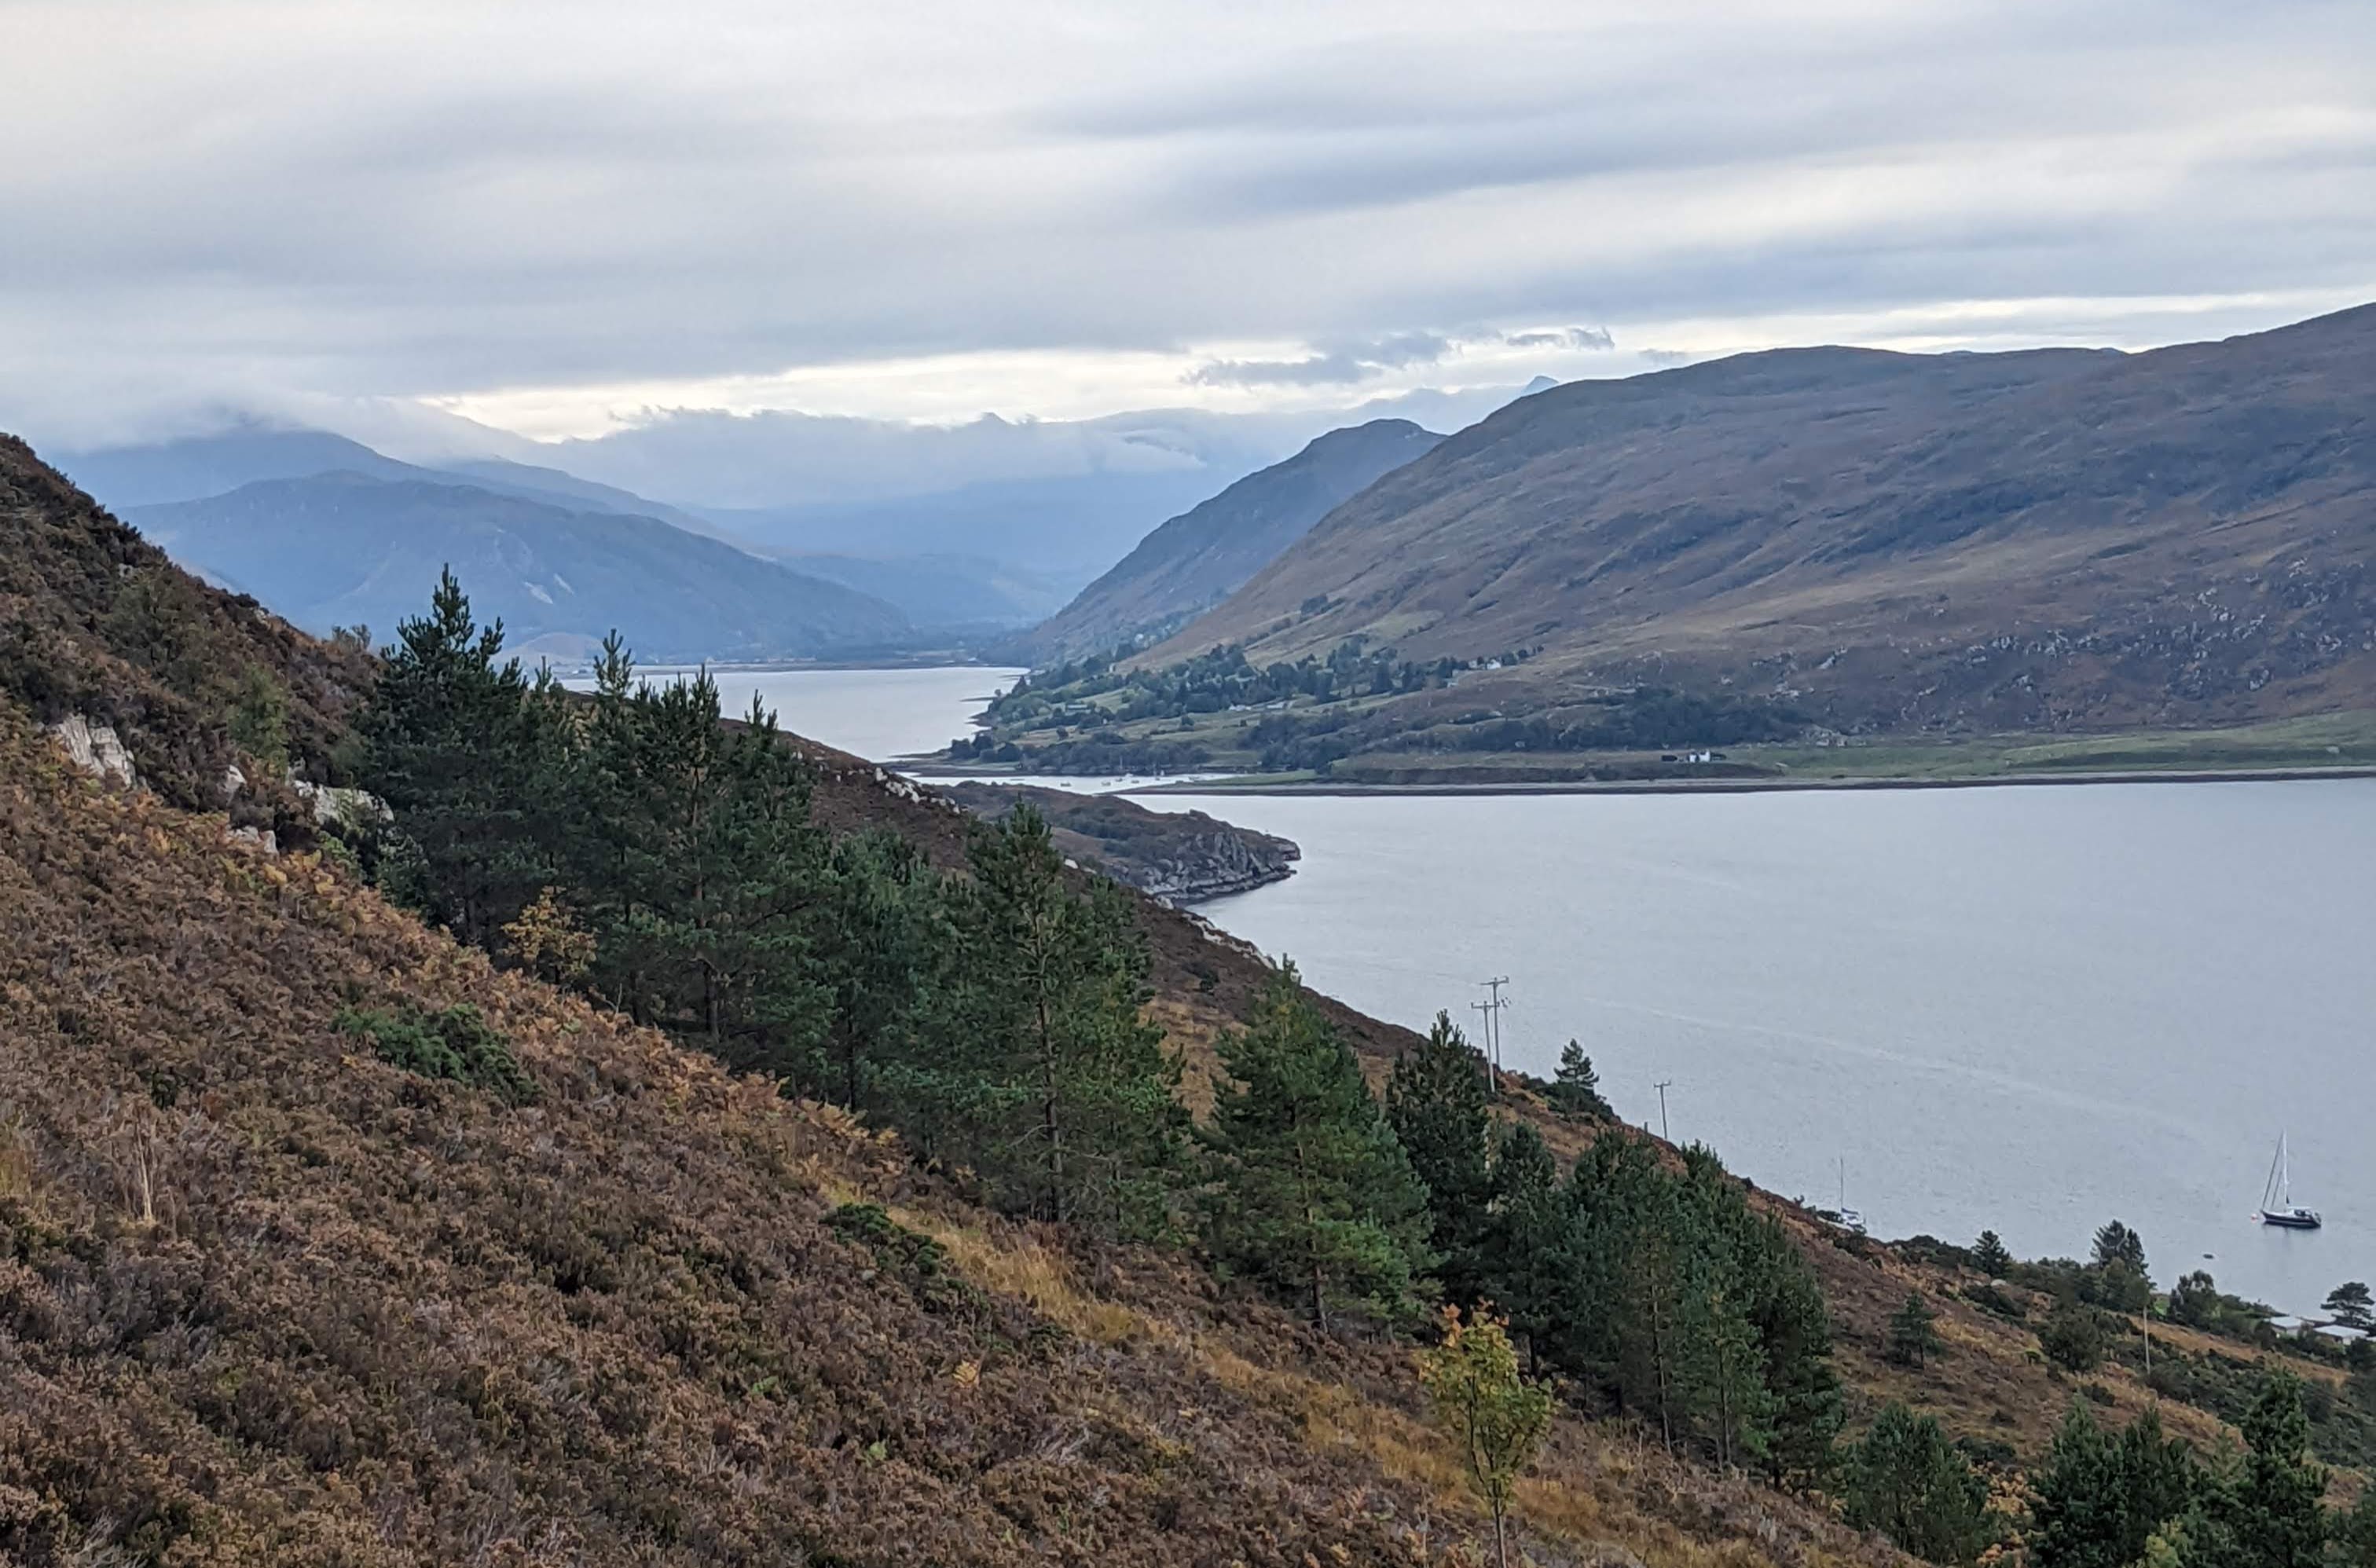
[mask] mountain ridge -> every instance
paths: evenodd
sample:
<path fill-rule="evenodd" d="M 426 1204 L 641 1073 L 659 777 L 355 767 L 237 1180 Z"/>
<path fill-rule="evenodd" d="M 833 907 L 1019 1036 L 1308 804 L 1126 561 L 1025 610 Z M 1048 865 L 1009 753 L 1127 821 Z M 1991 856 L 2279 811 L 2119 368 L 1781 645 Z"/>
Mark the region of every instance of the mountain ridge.
<path fill-rule="evenodd" d="M 1218 493 L 1160 524 L 1063 608 L 1013 646 L 1036 664 L 1107 652 L 1143 636 L 1169 629 L 1242 585 L 1340 503 L 1398 467 L 1422 456 L 1444 438 L 1407 420 L 1383 419 L 1323 434 L 1289 457 L 1234 481 Z"/>
<path fill-rule="evenodd" d="M 430 477 L 383 478 L 340 471 L 252 482 L 218 496 L 127 509 L 129 518 L 179 558 L 256 597 L 319 636 L 340 624 L 368 624 L 386 633 L 422 603 L 425 589 L 446 566 L 477 584 L 489 608 L 526 644 L 589 645 L 617 628 L 645 658 L 806 657 L 894 645 L 909 633 L 907 619 L 883 601 L 644 515 L 579 510 Z"/>
<path fill-rule="evenodd" d="M 1412 723 L 1455 711 L 1551 712 L 1595 693 L 1650 683 L 1770 693 L 1839 730 L 2079 730 L 2222 721 L 2376 704 L 2375 611 L 2367 576 L 2376 462 L 2365 410 L 2376 378 L 2376 305 L 2239 339 L 2124 355 L 2079 349 L 1927 356 L 1847 349 L 1778 350 L 1611 382 L 1574 382 L 1519 400 L 1339 507 L 1229 600 L 1135 662 L 1153 668 L 1233 642 L 1262 661 L 1325 651 L 1350 636 L 1422 660 L 1541 647 L 1520 669 L 1481 672 L 1406 705 Z"/>

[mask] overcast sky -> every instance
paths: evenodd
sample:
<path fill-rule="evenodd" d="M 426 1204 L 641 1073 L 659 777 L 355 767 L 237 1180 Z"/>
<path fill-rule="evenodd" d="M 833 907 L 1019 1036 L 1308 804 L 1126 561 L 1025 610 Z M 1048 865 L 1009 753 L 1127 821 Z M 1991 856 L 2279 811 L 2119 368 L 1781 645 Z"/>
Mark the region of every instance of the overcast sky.
<path fill-rule="evenodd" d="M 388 398 L 541 438 L 597 434 L 663 410 L 789 410 L 896 420 L 1066 419 L 1172 406 L 1230 412 L 1343 407 L 1402 391 L 1618 374 L 1739 349 L 1828 340 L 1919 348 L 2070 342 L 2134 347 L 2251 329 L 2376 297 L 2376 6 L 2366 0 L 1932 0 L 1357 3 L 981 0 L 952 5 L 489 0 L 0 0 L 0 422 L 69 443 L 163 429 L 212 409 L 304 416 Z"/>

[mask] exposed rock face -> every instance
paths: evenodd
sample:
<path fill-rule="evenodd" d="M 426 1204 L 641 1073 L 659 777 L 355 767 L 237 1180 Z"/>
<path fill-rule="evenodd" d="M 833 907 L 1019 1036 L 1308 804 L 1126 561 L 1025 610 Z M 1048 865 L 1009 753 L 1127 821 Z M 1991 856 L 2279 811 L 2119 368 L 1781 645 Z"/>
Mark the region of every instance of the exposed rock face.
<path fill-rule="evenodd" d="M 139 781 L 132 758 L 113 727 L 103 723 L 95 724 L 77 712 L 49 727 L 49 732 L 60 742 L 76 766 L 94 777 L 113 780 L 126 787 L 136 787 Z"/>
<path fill-rule="evenodd" d="M 1289 840 L 1228 824 L 1199 812 L 1182 817 L 1183 829 L 1177 838 L 1165 844 L 1153 857 L 1116 867 L 1110 861 L 1107 869 L 1120 879 L 1173 904 L 1192 903 L 1253 889 L 1289 877 L 1300 857 L 1300 847 Z"/>
<path fill-rule="evenodd" d="M 975 782 L 945 787 L 945 793 L 968 810 L 983 816 L 1002 816 L 1018 802 L 1029 803 L 1050 822 L 1060 845 L 1075 861 L 1097 866 L 1113 878 L 1174 905 L 1193 903 L 1259 887 L 1289 877 L 1301 851 L 1291 840 L 1233 826 L 1201 812 L 1157 813 L 1115 796 L 1085 796 L 1062 790 Z"/>

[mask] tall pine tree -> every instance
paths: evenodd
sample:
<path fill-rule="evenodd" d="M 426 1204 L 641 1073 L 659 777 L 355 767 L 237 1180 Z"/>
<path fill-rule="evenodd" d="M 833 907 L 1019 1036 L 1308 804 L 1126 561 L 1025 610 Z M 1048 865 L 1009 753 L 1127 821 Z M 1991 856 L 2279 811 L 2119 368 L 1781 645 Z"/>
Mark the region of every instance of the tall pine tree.
<path fill-rule="evenodd" d="M 1187 1117 L 1177 1097 L 1182 1064 L 1164 1046 L 1162 1029 L 1146 1020 L 1147 956 L 1130 906 L 1114 884 L 1099 881 L 1076 892 L 1045 821 L 1026 804 L 999 824 L 971 824 L 968 851 L 971 877 L 952 890 L 950 968 L 940 977 L 929 1059 L 910 1056 L 906 1081 L 935 1095 L 977 1168 L 1016 1206 L 1042 1219 L 1080 1222 L 1125 1235 L 1152 1236 L 1166 1229 L 1186 1148 Z"/>
<path fill-rule="evenodd" d="M 1422 1277 L 1431 1266 L 1427 1194 L 1365 1083 L 1352 1052 L 1304 993 L 1292 965 L 1284 965 L 1269 982 L 1245 1028 L 1224 1035 L 1218 1045 L 1227 1081 L 1218 1092 L 1207 1138 L 1216 1174 L 1204 1207 L 1206 1245 L 1223 1272 L 1258 1281 L 1283 1299 L 1300 1302 L 1325 1332 L 1335 1314 L 1354 1307 L 1388 1321 L 1408 1321 L 1418 1310 Z"/>
<path fill-rule="evenodd" d="M 1488 1146 L 1491 1129 L 1487 1063 L 1443 1012 L 1439 1013 L 1426 1039 L 1399 1055 L 1385 1087 L 1386 1116 L 1413 1170 L 1427 1188 L 1431 1221 L 1430 1244 L 1440 1258 L 1439 1276 L 1447 1299 L 1459 1306 L 1473 1306 L 1488 1289 L 1486 1248 L 1491 1243 L 1488 1210 L 1491 1197 Z"/>

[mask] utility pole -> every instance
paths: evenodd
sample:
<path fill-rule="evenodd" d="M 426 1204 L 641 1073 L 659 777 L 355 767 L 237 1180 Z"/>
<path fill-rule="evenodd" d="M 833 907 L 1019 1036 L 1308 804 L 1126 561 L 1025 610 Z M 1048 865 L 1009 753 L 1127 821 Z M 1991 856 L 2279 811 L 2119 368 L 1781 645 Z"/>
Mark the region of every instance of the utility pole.
<path fill-rule="evenodd" d="M 1494 1098 L 1499 1096 L 1502 1067 L 1501 1033 L 1499 1024 L 1499 1012 L 1512 1004 L 1501 995 L 1501 988 L 1511 982 L 1505 975 L 1477 983 L 1490 991 L 1490 1000 L 1470 1004 L 1482 1016 L 1485 1053 L 1489 1063 L 1489 1075 Z"/>
<path fill-rule="evenodd" d="M 1661 1135 L 1662 1141 L 1671 1142 L 1668 1125 L 1667 1100 L 1666 1091 L 1672 1086 L 1673 1080 L 1660 1080 L 1655 1086 L 1658 1093 L 1661 1116 Z"/>

